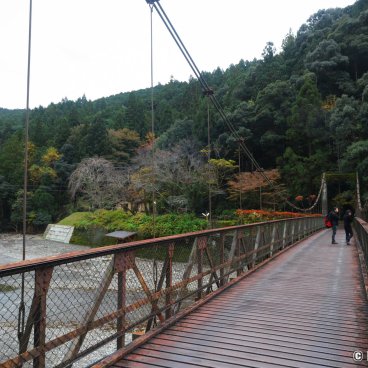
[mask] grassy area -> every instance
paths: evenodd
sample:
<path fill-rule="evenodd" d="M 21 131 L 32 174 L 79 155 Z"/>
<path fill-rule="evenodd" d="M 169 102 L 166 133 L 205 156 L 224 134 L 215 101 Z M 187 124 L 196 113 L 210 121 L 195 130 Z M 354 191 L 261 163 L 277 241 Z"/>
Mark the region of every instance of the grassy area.
<path fill-rule="evenodd" d="M 83 245 L 98 246 L 116 244 L 116 240 L 103 236 L 107 233 L 114 231 L 120 230 L 136 232 L 138 239 L 149 239 L 149 238 L 166 236 L 201 230 L 207 228 L 207 223 L 204 219 L 198 218 L 193 214 L 167 214 L 156 216 L 155 223 L 152 216 L 142 213 L 132 214 L 119 210 L 107 211 L 109 210 L 98 210 L 94 212 L 76 212 L 65 218 L 58 223 L 62 225 L 74 226 L 74 231 L 71 243 Z"/>
<path fill-rule="evenodd" d="M 80 224 L 88 216 L 89 212 L 77 212 L 73 213 L 59 222 L 58 224 L 68 226 L 76 226 L 76 224 Z"/>
<path fill-rule="evenodd" d="M 155 237 L 160 237 L 202 230 L 207 228 L 207 223 L 205 219 L 196 217 L 194 214 L 180 214 L 172 213 L 155 216 L 155 223 L 152 216 L 142 213 L 133 214 L 119 210 L 99 210 L 92 212 L 76 212 L 60 221 L 59 224 L 71 226 L 75 227 L 71 243 L 76 244 L 94 246 L 112 245 L 117 243 L 117 239 L 105 237 L 105 234 L 114 231 L 121 230 L 133 232 L 137 233 L 137 239 L 147 239 Z M 216 220 L 214 226 L 218 228 L 237 225 L 291 217 L 299 217 L 304 215 L 298 213 L 257 210 L 239 210 L 237 211 L 230 211 Z M 143 257 L 147 252 L 147 258 L 152 258 L 152 250 L 147 249 L 141 252 Z M 159 255 L 159 259 L 164 259 L 165 255 Z"/>

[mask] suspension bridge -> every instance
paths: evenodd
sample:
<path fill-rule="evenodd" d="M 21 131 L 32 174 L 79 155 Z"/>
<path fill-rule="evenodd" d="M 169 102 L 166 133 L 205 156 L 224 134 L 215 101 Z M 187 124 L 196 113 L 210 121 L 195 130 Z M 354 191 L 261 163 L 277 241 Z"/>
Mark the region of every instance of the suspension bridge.
<path fill-rule="evenodd" d="M 301 217 L 223 228 L 141 241 L 8 264 L 0 267 L 0 367 L 105 367 L 368 367 L 368 275 L 368 224 L 363 220 L 357 179 L 356 217 L 354 221 L 354 236 L 351 245 L 345 244 L 343 230 L 337 230 L 337 244 L 331 245 L 331 234 L 324 227 L 323 216 L 310 213 L 320 205 L 321 213 L 327 213 L 327 183 L 323 174 L 318 196 L 309 209 L 301 209 L 305 214 Z M 146 0 L 152 12 L 156 10 L 200 83 L 204 94 L 211 101 L 249 160 L 269 185 L 273 185 L 234 128 L 157 0 Z M 24 214 L 27 202 L 27 151 L 25 149 Z M 28 128 L 29 110 L 28 103 L 29 91 L 30 43 L 29 39 L 26 134 Z M 297 209 L 287 198 L 280 198 L 283 202 Z M 154 133 L 154 115 L 152 111 L 152 133 Z"/>
<path fill-rule="evenodd" d="M 368 315 L 367 291 L 368 283 L 366 269 L 368 258 L 368 224 L 359 218 L 355 218 L 353 243 L 349 246 L 345 244 L 343 230 L 338 230 L 337 237 L 338 244 L 332 246 L 330 230 L 325 230 L 322 216 L 310 215 L 305 217 L 239 226 L 135 242 L 10 264 L 0 267 L 0 367 L 23 367 L 31 364 L 35 367 L 194 367 L 350 367 L 367 366 L 368 335 L 367 331 Z M 24 295 L 24 329 L 18 314 L 22 291 L 22 282 Z M 140 336 L 132 342 L 133 335 Z"/>

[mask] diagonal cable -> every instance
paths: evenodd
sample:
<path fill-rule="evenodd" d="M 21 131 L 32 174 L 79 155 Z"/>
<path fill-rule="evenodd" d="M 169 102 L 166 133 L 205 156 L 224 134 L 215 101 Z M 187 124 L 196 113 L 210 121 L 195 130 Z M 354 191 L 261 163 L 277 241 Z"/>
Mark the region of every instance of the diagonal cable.
<path fill-rule="evenodd" d="M 200 71 L 181 39 L 167 15 L 158 0 L 146 0 L 147 3 L 155 9 L 161 19 L 171 35 L 201 85 L 204 95 L 208 96 L 211 100 L 216 109 L 234 137 L 240 141 L 240 146 L 250 161 L 271 188 L 275 189 L 274 182 L 265 174 L 263 169 L 243 141 L 232 123 L 227 117 L 212 89 L 208 86 L 207 82 Z M 285 197 L 280 195 L 281 198 L 289 205 L 295 209 L 306 212 L 314 208 L 316 204 L 306 209 L 298 207 L 292 203 Z M 322 184 L 321 185 L 319 192 L 321 192 Z"/>

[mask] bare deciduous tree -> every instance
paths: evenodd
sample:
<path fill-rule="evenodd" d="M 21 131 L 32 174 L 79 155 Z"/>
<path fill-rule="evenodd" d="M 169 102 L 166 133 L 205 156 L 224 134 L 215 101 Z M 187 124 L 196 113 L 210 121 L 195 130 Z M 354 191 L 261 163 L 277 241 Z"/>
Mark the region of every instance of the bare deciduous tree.
<path fill-rule="evenodd" d="M 97 157 L 83 159 L 71 175 L 69 179 L 69 191 L 74 200 L 79 193 L 92 209 L 111 208 L 124 198 L 124 188 L 126 185 L 126 179 L 122 174 L 122 173 L 116 170 L 111 162 L 105 159 Z"/>
<path fill-rule="evenodd" d="M 163 200 L 171 207 L 178 207 L 183 208 L 187 206 L 188 200 L 187 196 L 190 191 L 190 187 L 199 183 L 203 183 L 204 189 L 206 181 L 205 172 L 206 174 L 205 163 L 198 150 L 192 142 L 187 140 L 182 140 L 179 144 L 175 146 L 169 151 L 156 149 L 153 155 L 151 143 L 139 149 L 138 153 L 129 169 L 131 173 L 129 182 L 129 186 L 131 193 L 135 193 L 145 204 L 146 209 L 149 210 L 153 192 L 154 190 L 159 200 Z M 180 201 L 180 206 L 176 202 Z"/>

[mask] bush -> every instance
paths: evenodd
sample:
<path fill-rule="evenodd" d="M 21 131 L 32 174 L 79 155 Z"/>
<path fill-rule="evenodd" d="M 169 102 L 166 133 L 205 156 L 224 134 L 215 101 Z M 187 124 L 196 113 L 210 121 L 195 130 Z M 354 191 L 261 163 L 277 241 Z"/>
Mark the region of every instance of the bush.
<path fill-rule="evenodd" d="M 234 226 L 239 225 L 240 221 L 239 219 L 235 219 L 233 220 L 217 220 L 215 224 L 217 228 L 220 228 Z"/>
<path fill-rule="evenodd" d="M 146 239 L 154 237 L 160 237 L 202 230 L 207 227 L 207 222 L 203 219 L 199 219 L 193 214 L 170 214 L 160 215 L 155 217 L 155 227 L 153 216 L 140 213 L 133 215 L 122 210 L 98 210 L 94 212 L 80 212 L 72 214 L 58 223 L 64 225 L 74 226 L 75 230 L 71 242 L 76 244 L 87 245 L 106 245 L 107 240 L 101 234 L 119 230 L 137 232 L 139 239 Z M 110 244 L 114 242 L 109 239 Z"/>
<path fill-rule="evenodd" d="M 203 219 L 196 218 L 194 214 L 166 214 L 155 217 L 155 226 L 154 226 L 152 217 L 149 222 L 147 222 L 140 227 L 140 233 L 146 238 L 150 238 L 154 236 L 159 237 L 172 235 L 203 230 L 207 228 L 207 222 Z"/>
<path fill-rule="evenodd" d="M 251 223 L 267 221 L 282 219 L 289 218 L 293 218 L 309 216 L 312 214 L 306 213 L 284 212 L 275 211 L 259 210 L 236 210 L 236 214 L 240 219 L 244 223 Z"/>

